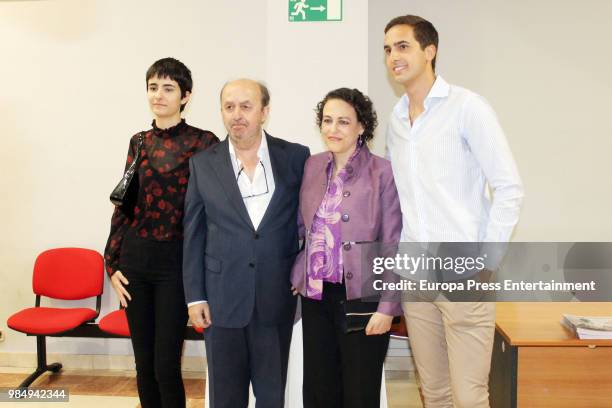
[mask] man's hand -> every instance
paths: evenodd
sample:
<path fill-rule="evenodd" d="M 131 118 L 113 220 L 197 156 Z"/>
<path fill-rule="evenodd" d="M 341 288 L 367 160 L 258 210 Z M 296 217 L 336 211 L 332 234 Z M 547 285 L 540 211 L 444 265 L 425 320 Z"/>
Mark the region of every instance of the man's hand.
<path fill-rule="evenodd" d="M 125 308 L 128 304 L 128 300 L 131 301 L 131 297 L 129 293 L 124 286 L 129 284 L 129 282 L 121 272 L 122 271 L 116 270 L 111 277 L 111 283 L 119 299 L 121 305 Z"/>
<path fill-rule="evenodd" d="M 193 326 L 201 328 L 207 328 L 211 326 L 212 322 L 210 310 L 208 303 L 204 302 L 189 306 L 188 311 L 189 316 Z"/>
<path fill-rule="evenodd" d="M 368 323 L 365 330 L 366 335 L 380 335 L 388 332 L 391 328 L 393 317 L 394 316 L 390 316 L 377 312 L 372 315 Z"/>

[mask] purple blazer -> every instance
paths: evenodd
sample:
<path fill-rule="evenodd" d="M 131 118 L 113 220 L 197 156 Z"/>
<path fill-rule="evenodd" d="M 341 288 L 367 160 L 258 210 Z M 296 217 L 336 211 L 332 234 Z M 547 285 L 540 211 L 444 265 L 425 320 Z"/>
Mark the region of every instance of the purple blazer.
<path fill-rule="evenodd" d="M 373 274 L 370 267 L 362 269 L 362 251 L 368 251 L 368 257 L 375 246 L 367 243 L 376 242 L 385 243 L 384 248 L 394 248 L 399 241 L 402 225 L 402 217 L 399 200 L 390 162 L 371 153 L 364 145 L 360 152 L 346 168 L 349 176 L 344 185 L 343 197 L 340 209 L 342 215 L 341 228 L 341 235 L 343 243 L 343 263 L 347 299 L 351 300 L 373 295 L 377 293 L 372 284 L 373 279 L 382 279 L 386 281 L 397 281 L 397 276 L 390 272 L 379 276 Z M 324 152 L 310 157 L 306 162 L 300 193 L 298 220 L 301 239 L 311 230 L 315 213 L 318 209 L 326 192 L 327 182 L 326 168 L 330 153 Z M 301 294 L 305 296 L 306 276 L 306 250 L 302 250 L 297 257 L 292 270 L 291 279 L 292 284 Z M 402 315 L 398 292 L 392 295 L 383 293 L 377 311 L 389 315 Z M 379 256 L 395 256 L 395 249 L 391 253 L 373 255 Z"/>

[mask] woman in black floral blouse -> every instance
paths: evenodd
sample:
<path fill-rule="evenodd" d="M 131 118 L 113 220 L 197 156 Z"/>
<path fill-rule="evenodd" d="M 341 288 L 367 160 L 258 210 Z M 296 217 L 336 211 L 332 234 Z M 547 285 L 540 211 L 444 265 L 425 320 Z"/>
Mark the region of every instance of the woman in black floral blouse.
<path fill-rule="evenodd" d="M 189 173 L 188 161 L 192 155 L 220 141 L 213 133 L 190 126 L 181 117 L 181 113 L 189 100 L 192 88 L 191 72 L 184 64 L 174 58 L 164 58 L 154 63 L 146 72 L 147 96 L 154 119 L 150 130 L 145 131 L 138 172 L 139 188 L 134 208 L 115 208 L 111 223 L 111 229 L 105 251 L 106 269 L 121 303 L 126 309 L 136 363 L 138 390 L 142 407 L 185 407 L 185 395 L 180 365 L 187 315 L 182 282 L 182 222 L 184 201 Z M 134 159 L 139 135 L 134 135 L 130 141 L 126 169 Z"/>

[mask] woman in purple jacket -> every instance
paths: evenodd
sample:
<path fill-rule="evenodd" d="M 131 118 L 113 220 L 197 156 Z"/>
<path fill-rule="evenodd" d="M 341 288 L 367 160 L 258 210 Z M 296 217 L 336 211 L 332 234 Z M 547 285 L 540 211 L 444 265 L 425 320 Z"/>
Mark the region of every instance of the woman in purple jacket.
<path fill-rule="evenodd" d="M 377 292 L 374 287 L 380 288 L 380 280 L 394 280 L 391 272 L 380 275 L 372 274 L 372 264 L 363 260 L 387 254 L 393 256 L 400 236 L 402 221 L 399 201 L 390 163 L 386 160 L 370 153 L 367 144 L 372 138 L 377 121 L 371 100 L 356 89 L 341 88 L 328 93 L 316 108 L 317 123 L 329 151 L 309 157 L 306 163 L 300 194 L 299 223 L 305 242 L 305 248 L 297 257 L 291 276 L 294 293 L 301 295 L 304 345 L 304 372 L 303 395 L 305 408 L 318 407 L 379 407 L 382 369 L 389 342 L 389 332 L 393 317 L 401 314 L 400 302 L 388 293 Z"/>

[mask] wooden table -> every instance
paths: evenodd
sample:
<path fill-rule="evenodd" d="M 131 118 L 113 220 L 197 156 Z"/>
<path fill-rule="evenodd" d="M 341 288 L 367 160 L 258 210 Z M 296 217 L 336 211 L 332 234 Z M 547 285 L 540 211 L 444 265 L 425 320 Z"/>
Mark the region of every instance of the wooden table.
<path fill-rule="evenodd" d="M 612 316 L 612 303 L 581 303 L 577 302 L 535 303 L 497 303 L 496 329 L 490 380 L 491 408 L 516 408 L 561 407 L 582 408 L 612 407 L 612 340 L 578 340 L 573 333 L 560 324 L 563 313 L 592 316 Z"/>

